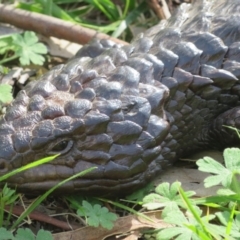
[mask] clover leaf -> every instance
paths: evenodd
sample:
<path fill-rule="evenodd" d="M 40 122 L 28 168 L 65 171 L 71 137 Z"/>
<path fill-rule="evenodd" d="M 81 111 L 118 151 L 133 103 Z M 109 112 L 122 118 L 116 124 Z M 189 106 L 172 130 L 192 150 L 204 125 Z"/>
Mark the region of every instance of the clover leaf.
<path fill-rule="evenodd" d="M 41 43 L 38 42 L 38 38 L 34 32 L 33 32 L 28 31 L 24 32 L 23 36 L 19 34 L 16 34 L 12 36 L 13 40 L 13 44 L 17 46 L 16 52 L 15 52 L 19 57 L 20 63 L 23 65 L 29 65 L 30 63 L 31 62 L 38 65 L 42 65 L 44 61 L 44 57 L 40 55 L 42 54 L 46 54 L 47 53 L 47 49 L 45 45 Z"/>

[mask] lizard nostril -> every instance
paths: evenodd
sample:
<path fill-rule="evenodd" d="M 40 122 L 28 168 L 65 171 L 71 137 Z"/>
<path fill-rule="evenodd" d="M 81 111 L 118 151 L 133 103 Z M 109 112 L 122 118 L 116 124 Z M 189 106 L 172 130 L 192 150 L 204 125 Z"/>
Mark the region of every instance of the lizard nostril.
<path fill-rule="evenodd" d="M 0 172 L 7 172 L 8 170 L 8 164 L 6 160 L 2 159 L 0 159 Z"/>

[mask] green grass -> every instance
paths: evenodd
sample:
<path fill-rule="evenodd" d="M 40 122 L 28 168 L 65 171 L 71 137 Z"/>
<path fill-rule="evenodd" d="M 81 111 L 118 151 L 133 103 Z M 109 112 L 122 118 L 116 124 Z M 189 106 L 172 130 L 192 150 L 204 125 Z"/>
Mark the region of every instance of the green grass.
<path fill-rule="evenodd" d="M 133 34 L 131 28 L 133 26 L 140 26 L 145 28 L 149 28 L 149 26 L 155 25 L 158 21 L 155 15 L 150 9 L 146 1 L 134 0 L 128 0 L 116 1 L 117 5 L 114 1 L 106 0 L 80 0 L 76 1 L 66 0 L 34 0 L 27 3 L 23 2 L 18 3 L 17 7 L 28 11 L 40 13 L 55 17 L 67 21 L 78 24 L 84 27 L 90 28 L 101 32 L 109 34 L 115 37 L 120 37 L 128 41 L 132 38 Z"/>

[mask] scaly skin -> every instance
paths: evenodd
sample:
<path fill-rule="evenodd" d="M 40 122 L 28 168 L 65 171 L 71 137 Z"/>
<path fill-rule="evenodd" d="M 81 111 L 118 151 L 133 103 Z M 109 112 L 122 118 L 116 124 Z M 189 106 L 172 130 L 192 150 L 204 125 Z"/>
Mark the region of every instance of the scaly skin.
<path fill-rule="evenodd" d="M 198 1 L 191 7 L 185 5 L 175 17 L 154 27 L 138 37 L 128 46 L 120 47 L 106 40 L 93 42 L 80 50 L 76 57 L 66 64 L 55 67 L 37 81 L 29 84 L 16 98 L 0 121 L 0 170 L 2 174 L 41 158 L 57 153 L 61 153 L 60 157 L 50 163 L 28 170 L 9 179 L 9 184 L 17 186 L 19 191 L 35 194 L 49 189 L 60 181 L 92 166 L 97 166 L 97 169 L 84 177 L 70 182 L 58 189 L 60 193 L 78 191 L 95 195 L 104 194 L 125 194 L 144 185 L 160 173 L 163 168 L 170 165 L 180 157 L 200 149 L 213 148 L 221 148 L 239 143 L 234 133 L 221 125 L 239 126 L 240 66 L 240 0 L 216 0 L 214 1 Z"/>

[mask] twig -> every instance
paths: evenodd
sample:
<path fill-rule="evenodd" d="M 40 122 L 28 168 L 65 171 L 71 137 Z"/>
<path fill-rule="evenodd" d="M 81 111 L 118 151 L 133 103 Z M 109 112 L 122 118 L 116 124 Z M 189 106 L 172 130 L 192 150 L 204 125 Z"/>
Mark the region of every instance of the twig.
<path fill-rule="evenodd" d="M 52 17 L 36 13 L 29 12 L 24 10 L 16 9 L 8 5 L 0 4 L 0 21 L 11 24 L 17 27 L 27 30 L 32 30 L 46 36 L 52 36 L 63 39 L 82 44 L 88 43 L 91 39 L 95 37 L 101 39 L 108 39 L 120 44 L 127 45 L 128 43 L 124 41 L 109 36 L 103 33 L 100 33 L 94 30 L 82 27 L 79 25 L 68 22 Z"/>
<path fill-rule="evenodd" d="M 37 211 L 34 211 L 30 213 L 29 216 L 31 219 L 36 220 L 43 222 L 48 223 L 55 226 L 60 228 L 64 230 L 68 230 L 68 231 L 73 229 L 77 229 L 81 227 L 80 225 L 73 224 L 72 223 L 70 227 L 69 224 L 67 222 L 61 221 L 55 218 L 49 216 L 45 214 L 41 213 Z M 24 208 L 20 206 L 14 206 L 12 212 L 14 214 L 18 216 L 19 216 L 24 212 Z M 10 210 L 10 207 L 6 206 L 5 205 L 5 210 L 8 211 Z"/>
<path fill-rule="evenodd" d="M 158 18 L 163 19 L 167 19 L 171 17 L 171 13 L 170 13 L 169 9 L 165 0 L 159 0 L 161 1 L 155 0 L 150 0 L 149 3 L 150 6 L 154 11 L 158 17 Z"/>

